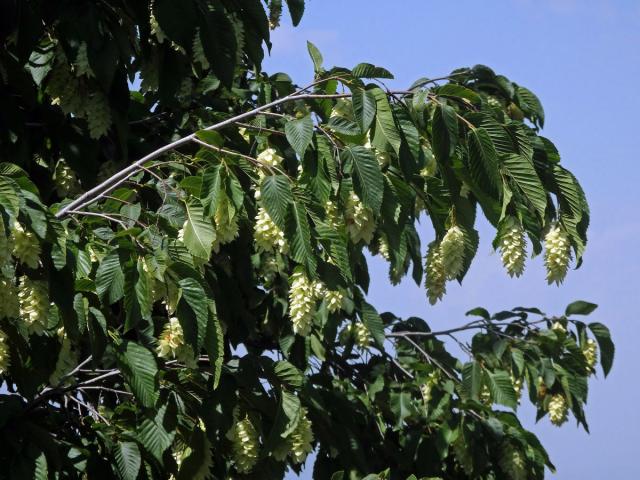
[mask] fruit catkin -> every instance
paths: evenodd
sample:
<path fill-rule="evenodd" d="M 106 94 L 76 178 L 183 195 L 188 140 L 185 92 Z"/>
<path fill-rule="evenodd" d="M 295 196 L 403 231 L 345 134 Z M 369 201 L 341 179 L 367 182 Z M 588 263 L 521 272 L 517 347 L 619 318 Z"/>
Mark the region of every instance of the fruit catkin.
<path fill-rule="evenodd" d="M 547 271 L 547 280 L 549 284 L 555 283 L 558 285 L 562 283 L 566 275 L 571 257 L 570 248 L 570 244 L 566 232 L 556 225 L 550 229 L 545 238 L 545 264 Z"/>
<path fill-rule="evenodd" d="M 230 243 L 238 237 L 239 233 L 238 216 L 237 212 L 231 213 L 231 211 L 228 198 L 225 197 L 219 204 L 214 215 L 216 237 L 213 243 L 213 251 L 218 253 L 221 245 Z"/>
<path fill-rule="evenodd" d="M 327 309 L 330 313 L 334 313 L 340 310 L 342 306 L 344 299 L 344 295 L 340 291 L 336 291 L 328 290 L 326 293 L 325 298 Z"/>
<path fill-rule="evenodd" d="M 0 330 L 0 375 L 5 375 L 10 367 L 10 348 L 8 344 L 8 339 L 6 333 Z"/>
<path fill-rule="evenodd" d="M 353 331 L 355 343 L 359 348 L 365 349 L 369 346 L 370 342 L 370 337 L 369 330 L 365 324 L 359 322 L 354 324 Z"/>
<path fill-rule="evenodd" d="M 510 480 L 527 480 L 526 463 L 526 459 L 521 451 L 508 442 L 503 442 L 501 449 L 501 454 L 499 462 L 500 467 Z"/>
<path fill-rule="evenodd" d="M 33 280 L 23 275 L 20 281 L 20 286 L 18 292 L 18 296 L 20 316 L 27 326 L 28 333 L 34 333 L 38 335 L 42 335 L 48 324 L 48 317 L 49 303 L 47 283 L 40 280 Z"/>
<path fill-rule="evenodd" d="M 27 231 L 17 222 L 14 225 L 13 235 L 14 239 L 13 246 L 13 255 L 22 263 L 33 269 L 37 268 L 39 263 L 39 259 L 41 252 L 41 247 L 34 233 Z"/>
<path fill-rule="evenodd" d="M 273 221 L 267 212 L 264 207 L 260 207 L 256 216 L 256 220 L 254 234 L 254 239 L 257 249 L 266 252 L 279 251 L 284 254 L 288 249 L 284 234 Z"/>
<path fill-rule="evenodd" d="M 293 462 L 297 464 L 301 464 L 305 462 L 307 455 L 313 451 L 312 443 L 314 439 L 311 422 L 307 417 L 307 409 L 302 406 L 298 424 L 291 435 L 291 448 L 290 452 Z"/>
<path fill-rule="evenodd" d="M 452 226 L 446 233 L 440 245 L 441 255 L 445 276 L 447 280 L 452 280 L 459 276 L 463 269 L 464 263 L 465 240 L 463 231 L 457 226 Z"/>
<path fill-rule="evenodd" d="M 243 420 L 236 423 L 232 429 L 230 435 L 232 442 L 233 458 L 236 466 L 236 470 L 240 473 L 247 473 L 251 471 L 257 462 L 259 451 L 259 443 L 258 434 L 247 415 Z"/>
<path fill-rule="evenodd" d="M 548 411 L 550 420 L 553 425 L 559 426 L 563 424 L 567 419 L 567 406 L 566 401 L 563 395 L 559 394 L 554 394 L 551 398 L 548 405 Z"/>
<path fill-rule="evenodd" d="M 304 273 L 300 272 L 295 272 L 291 277 L 291 284 L 289 294 L 289 304 L 290 312 L 289 312 L 295 333 L 302 336 L 306 336 L 311 332 L 312 323 L 317 297 L 313 282 L 308 279 Z"/>
<path fill-rule="evenodd" d="M 428 299 L 430 304 L 433 305 L 439 300 L 441 300 L 446 291 L 446 278 L 440 246 L 437 242 L 433 241 L 429 246 L 425 261 L 426 278 L 425 283 Z"/>
<path fill-rule="evenodd" d="M 499 246 L 501 255 L 502 262 L 510 277 L 520 277 L 524 271 L 526 256 L 526 241 L 524 231 L 520 223 L 514 220 L 501 237 Z"/>
<path fill-rule="evenodd" d="M 345 213 L 348 232 L 353 243 L 357 243 L 362 240 L 365 244 L 369 244 L 372 240 L 376 225 L 374 220 L 372 211 L 363 204 L 358 196 L 352 192 L 347 200 Z"/>
<path fill-rule="evenodd" d="M 172 317 L 165 325 L 158 339 L 158 345 L 156 351 L 159 357 L 169 359 L 176 359 L 184 363 L 189 367 L 193 367 L 195 363 L 193 352 L 190 346 L 185 344 L 183 330 L 178 318 Z"/>
<path fill-rule="evenodd" d="M 55 170 L 54 177 L 57 195 L 62 198 L 78 193 L 79 187 L 77 178 L 74 172 L 68 166 L 64 160 L 60 160 Z"/>
<path fill-rule="evenodd" d="M 585 358 L 588 370 L 591 373 L 595 372 L 595 367 L 597 362 L 598 356 L 597 346 L 596 342 L 592 339 L 587 339 L 586 344 L 583 349 L 583 354 Z"/>

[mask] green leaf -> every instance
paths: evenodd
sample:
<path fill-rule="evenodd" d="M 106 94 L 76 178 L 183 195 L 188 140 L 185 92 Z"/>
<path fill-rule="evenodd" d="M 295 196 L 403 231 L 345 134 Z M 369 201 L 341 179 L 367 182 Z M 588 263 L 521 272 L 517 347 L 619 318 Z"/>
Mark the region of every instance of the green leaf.
<path fill-rule="evenodd" d="M 220 147 L 224 145 L 224 137 L 220 133 L 216 131 L 200 130 L 195 133 L 196 137 L 201 140 L 210 145 Z"/>
<path fill-rule="evenodd" d="M 314 125 L 310 115 L 307 115 L 302 118 L 288 121 L 285 125 L 285 130 L 286 138 L 300 158 L 304 157 L 304 153 L 312 141 Z"/>
<path fill-rule="evenodd" d="M 471 361 L 464 364 L 462 371 L 462 386 L 467 396 L 474 400 L 479 401 L 479 395 L 482 384 L 482 368 L 478 361 Z"/>
<path fill-rule="evenodd" d="M 183 240 L 185 245 L 192 255 L 200 258 L 207 259 L 210 257 L 213 242 L 215 238 L 215 232 L 212 220 L 204 217 L 204 209 L 202 205 L 199 201 L 193 199 L 186 204 L 187 220 L 183 228 Z"/>
<path fill-rule="evenodd" d="M 126 441 L 124 442 L 118 442 L 116 445 L 114 454 L 119 475 L 122 480 L 136 480 L 141 464 L 141 457 L 138 445 L 134 442 Z"/>
<path fill-rule="evenodd" d="M 140 443 L 146 451 L 150 453 L 157 461 L 162 462 L 162 458 L 165 451 L 172 445 L 175 435 L 175 427 L 168 417 L 168 405 L 165 403 L 158 409 L 153 418 L 145 418 L 139 425 L 135 437 Z"/>
<path fill-rule="evenodd" d="M 295 389 L 299 388 L 303 385 L 304 377 L 301 371 L 291 363 L 285 360 L 274 362 L 273 370 L 276 377 L 284 384 Z"/>
<path fill-rule="evenodd" d="M 121 299 L 124 294 L 124 274 L 121 267 L 119 256 L 117 251 L 113 251 L 104 257 L 99 266 L 96 273 L 96 292 L 103 302 L 109 305 L 114 303 Z"/>
<path fill-rule="evenodd" d="M 466 316 L 479 316 L 483 318 L 484 319 L 489 320 L 490 316 L 489 312 L 485 309 L 481 307 L 477 307 L 475 308 L 470 310 L 465 313 Z"/>
<path fill-rule="evenodd" d="M 376 98 L 376 111 L 372 145 L 381 150 L 386 150 L 386 144 L 389 143 L 397 154 L 399 155 L 401 140 L 386 93 L 381 89 L 377 87 L 368 91 Z"/>
<path fill-rule="evenodd" d="M 119 367 L 125 380 L 140 403 L 145 407 L 152 408 L 155 404 L 158 398 L 157 367 L 154 355 L 146 348 L 134 342 L 125 340 L 119 347 L 117 351 L 117 356 Z"/>
<path fill-rule="evenodd" d="M 412 415 L 412 408 L 413 400 L 411 394 L 407 392 L 401 392 L 397 393 L 391 393 L 390 398 L 390 408 L 396 418 L 396 428 L 402 428 L 405 419 Z"/>
<path fill-rule="evenodd" d="M 440 96 L 452 98 L 461 99 L 470 104 L 477 105 L 481 105 L 481 97 L 475 92 L 461 85 L 450 83 L 437 88 L 433 92 Z"/>
<path fill-rule="evenodd" d="M 189 442 L 190 454 L 182 461 L 178 475 L 176 480 L 203 480 L 210 477 L 210 470 L 213 463 L 211 448 L 211 444 L 206 435 L 200 428 L 194 430 Z"/>
<path fill-rule="evenodd" d="M 497 190 L 501 184 L 501 178 L 498 166 L 498 156 L 490 136 L 486 130 L 482 128 L 476 128 L 469 131 L 469 152 L 470 168 L 471 174 L 475 181 L 485 190 Z"/>
<path fill-rule="evenodd" d="M 440 162 L 446 162 L 453 153 L 457 144 L 458 136 L 458 122 L 455 110 L 451 106 L 444 104 L 439 104 L 435 107 L 432 119 L 432 140 L 434 152 Z"/>
<path fill-rule="evenodd" d="M 536 95 L 525 87 L 517 86 L 515 91 L 518 104 L 521 110 L 528 116 L 539 123 L 540 127 L 544 126 L 545 115 L 543 107 L 540 101 Z"/>
<path fill-rule="evenodd" d="M 301 406 L 300 399 L 295 395 L 285 390 L 281 390 L 281 408 L 286 420 L 285 427 L 281 434 L 281 438 L 285 438 L 291 434 L 295 429 L 299 421 L 301 410 Z"/>
<path fill-rule="evenodd" d="M 321 53 L 317 47 L 309 41 L 307 41 L 307 47 L 308 51 L 313 63 L 314 67 L 314 71 L 317 73 L 323 70 L 322 68 L 323 58 Z"/>
<path fill-rule="evenodd" d="M 544 220 L 547 203 L 547 196 L 545 191 L 531 161 L 517 154 L 511 154 L 503 157 L 503 164 L 507 173 L 515 182 L 537 212 L 540 218 Z"/>
<path fill-rule="evenodd" d="M 307 215 L 307 211 L 304 205 L 299 202 L 293 202 L 291 206 L 290 222 L 286 230 L 291 240 L 291 255 L 298 263 L 306 265 L 308 272 L 312 274 L 314 273 L 317 265 L 316 258 L 311 242 L 311 233 Z"/>
<path fill-rule="evenodd" d="M 594 311 L 599 305 L 591 303 L 584 301 L 579 300 L 570 304 L 566 307 L 565 314 L 566 316 L 577 315 L 588 315 Z"/>
<path fill-rule="evenodd" d="M 517 397 L 509 374 L 504 371 L 500 370 L 495 372 L 488 372 L 488 379 L 489 387 L 492 397 L 495 402 L 511 408 L 517 408 Z"/>
<path fill-rule="evenodd" d="M 595 337 L 598 343 L 600 351 L 600 360 L 605 376 L 607 376 L 611 370 L 613 364 L 615 353 L 615 347 L 613 342 L 612 342 L 609 329 L 603 324 L 596 322 L 589 324 L 589 328 Z"/>
<path fill-rule="evenodd" d="M 364 324 L 367 328 L 374 339 L 377 346 L 381 351 L 384 351 L 384 344 L 385 338 L 384 325 L 380 316 L 374 307 L 368 303 L 363 301 L 361 307 L 361 317 Z"/>
<path fill-rule="evenodd" d="M 373 65 L 369 63 L 360 63 L 353 68 L 352 71 L 353 76 L 359 78 L 378 78 L 393 79 L 394 77 L 387 69 Z"/>
<path fill-rule="evenodd" d="M 206 208 L 206 212 L 204 213 L 210 214 L 214 213 L 222 187 L 221 165 L 217 165 L 206 168 L 203 174 L 203 179 L 202 183 L 201 196 L 203 203 Z"/>
<path fill-rule="evenodd" d="M 362 134 L 360 127 L 354 122 L 344 117 L 340 116 L 332 116 L 327 123 L 327 127 L 331 129 L 340 134 L 348 136 L 357 136 Z"/>
<path fill-rule="evenodd" d="M 382 204 L 384 187 L 384 178 L 379 166 L 378 162 L 371 150 L 361 146 L 352 146 L 348 145 L 341 151 L 341 158 L 344 163 L 352 162 L 354 174 L 354 189 L 363 202 L 365 206 L 369 207 L 377 216 L 380 212 Z"/>
<path fill-rule="evenodd" d="M 286 0 L 287 5 L 289 10 L 292 21 L 293 26 L 297 26 L 302 18 L 305 8 L 305 0 Z"/>
<path fill-rule="evenodd" d="M 210 300 L 209 317 L 204 346 L 209 356 L 213 371 L 213 389 L 216 389 L 220 380 L 224 358 L 224 334 L 215 309 L 215 304 Z"/>
<path fill-rule="evenodd" d="M 49 476 L 48 471 L 48 465 L 45 453 L 41 452 L 35 460 L 34 470 L 33 475 L 33 480 L 48 480 Z"/>
<path fill-rule="evenodd" d="M 8 215 L 15 219 L 18 215 L 19 207 L 19 187 L 13 180 L 7 177 L 0 176 L 0 205 Z"/>
<path fill-rule="evenodd" d="M 260 188 L 262 203 L 265 209 L 273 221 L 281 230 L 285 230 L 287 214 L 290 206 L 293 200 L 289 178 L 283 175 L 266 175 L 262 180 Z"/>
<path fill-rule="evenodd" d="M 375 118 L 377 106 L 377 101 L 375 96 L 371 91 L 362 89 L 355 89 L 352 93 L 352 101 L 354 116 L 362 132 L 366 132 Z"/>
<path fill-rule="evenodd" d="M 180 315 L 184 310 L 180 308 L 178 317 L 184 333 L 185 342 L 191 345 L 195 354 L 199 352 L 204 342 L 209 318 L 209 311 L 207 303 L 207 295 L 199 282 L 192 278 L 183 278 L 178 283 L 180 287 L 181 297 L 184 302 L 189 306 L 193 316 L 189 315 Z"/>

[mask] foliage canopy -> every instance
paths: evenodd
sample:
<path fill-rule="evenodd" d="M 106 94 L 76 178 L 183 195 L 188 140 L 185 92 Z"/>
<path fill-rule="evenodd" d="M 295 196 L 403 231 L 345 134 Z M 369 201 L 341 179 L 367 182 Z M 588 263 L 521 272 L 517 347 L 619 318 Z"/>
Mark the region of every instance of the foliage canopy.
<path fill-rule="evenodd" d="M 308 454 L 315 449 L 314 478 L 541 478 L 552 463 L 536 437 L 520 425 L 516 412 L 524 388 L 539 414 L 560 426 L 570 413 L 588 431 L 583 408 L 598 356 L 605 376 L 612 367 L 614 348 L 605 325 L 578 320 L 596 309 L 592 303 L 573 302 L 562 316 L 548 316 L 536 308 L 519 307 L 492 315 L 480 307 L 470 311 L 471 322 L 443 331 L 432 331 L 423 319 L 378 312 L 368 300 L 367 255 L 380 255 L 389 265 L 389 280 L 395 284 L 408 275 L 425 286 L 431 304 L 443 299 L 448 281 L 462 281 L 478 248 L 477 211 L 496 228 L 495 242 L 509 275 L 521 276 L 527 256 L 527 238 L 534 256 L 543 252 L 549 283 L 562 283 L 572 257 L 579 267 L 586 244 L 589 212 L 584 192 L 550 140 L 539 134 L 545 119 L 541 103 L 531 91 L 484 66 L 460 69 L 443 78 L 422 78 L 403 91 L 389 90 L 384 83 L 393 74 L 373 64 L 327 68 L 317 47 L 307 44 L 316 75 L 312 84 L 299 88 L 285 73 L 265 74 L 260 67 L 271 29 L 279 24 L 282 2 L 206 0 L 131 2 L 55 2 L 12 0 L 0 10 L 0 102 L 0 380 L 1 465 L 12 478 L 282 478 L 287 468 L 300 471 Z M 476 333 L 468 344 L 458 340 L 464 359 L 450 354 L 443 340 L 468 331 Z M 295 25 L 303 17 L 304 0 L 286 1 Z M 420 238 L 434 238 L 425 250 Z"/>

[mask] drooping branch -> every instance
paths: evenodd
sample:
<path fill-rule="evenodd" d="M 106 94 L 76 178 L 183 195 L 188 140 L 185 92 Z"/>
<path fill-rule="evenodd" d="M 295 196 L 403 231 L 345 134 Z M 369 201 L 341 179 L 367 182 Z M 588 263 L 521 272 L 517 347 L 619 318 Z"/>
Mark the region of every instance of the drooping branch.
<path fill-rule="evenodd" d="M 142 168 L 144 164 L 166 153 L 192 142 L 197 138 L 195 132 L 165 145 L 151 152 L 113 175 L 101 183 L 84 193 L 74 200 L 63 207 L 55 214 L 56 218 L 61 218 L 75 211 L 79 211 L 103 197 L 115 189 Z M 328 94 L 306 93 L 310 88 L 333 78 L 317 81 L 289 95 L 229 118 L 203 129 L 205 131 L 215 131 L 252 117 L 264 111 L 279 105 L 293 101 L 309 99 L 335 99 L 352 97 L 351 93 Z M 402 90 L 398 91 L 388 91 L 386 95 L 409 95 L 414 94 L 415 90 Z"/>

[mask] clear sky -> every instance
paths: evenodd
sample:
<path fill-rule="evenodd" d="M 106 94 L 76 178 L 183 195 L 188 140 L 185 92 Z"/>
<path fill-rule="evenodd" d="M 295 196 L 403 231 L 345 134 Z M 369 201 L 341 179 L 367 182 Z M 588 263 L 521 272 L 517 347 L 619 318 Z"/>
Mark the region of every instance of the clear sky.
<path fill-rule="evenodd" d="M 610 378 L 592 381 L 587 411 L 591 436 L 569 423 L 559 430 L 543 420 L 536 426 L 532 409 L 523 408 L 523 420 L 542 440 L 559 470 L 553 479 L 640 479 L 640 391 L 637 368 L 640 255 L 639 166 L 640 136 L 637 117 L 640 107 L 640 3 L 636 0 L 395 0 L 310 0 L 300 27 L 293 29 L 283 20 L 283 27 L 274 33 L 274 48 L 264 67 L 268 72 L 288 71 L 300 84 L 311 77 L 312 66 L 306 52 L 306 39 L 318 45 L 327 64 L 350 67 L 364 60 L 388 68 L 396 75 L 395 87 L 402 87 L 423 76 L 437 77 L 459 67 L 483 63 L 536 92 L 543 102 L 548 120 L 543 133 L 554 141 L 562 154 L 562 162 L 581 180 L 593 210 L 590 238 L 582 269 L 570 272 L 562 288 L 546 286 L 541 257 L 529 261 L 525 277 L 512 281 L 503 272 L 498 256 L 490 251 L 491 230 L 482 224 L 480 251 L 462 287 L 452 285 L 442 304 L 429 308 L 423 289 L 408 280 L 394 288 L 387 283 L 385 266 L 373 261 L 371 265 L 373 279 L 370 297 L 380 311 L 390 310 L 402 316 L 421 315 L 436 329 L 463 323 L 466 310 L 481 305 L 493 311 L 518 305 L 537 306 L 549 313 L 562 313 L 565 305 L 578 298 L 598 303 L 601 307 L 590 317 L 610 326 L 618 352 Z M 433 236 L 425 223 L 423 239 Z M 301 478 L 312 478 L 310 469 Z"/>

